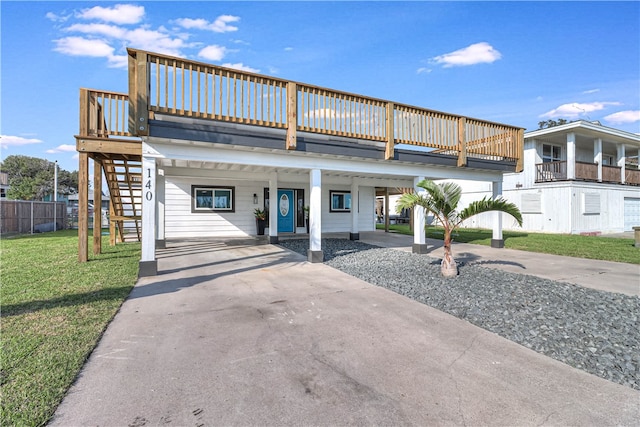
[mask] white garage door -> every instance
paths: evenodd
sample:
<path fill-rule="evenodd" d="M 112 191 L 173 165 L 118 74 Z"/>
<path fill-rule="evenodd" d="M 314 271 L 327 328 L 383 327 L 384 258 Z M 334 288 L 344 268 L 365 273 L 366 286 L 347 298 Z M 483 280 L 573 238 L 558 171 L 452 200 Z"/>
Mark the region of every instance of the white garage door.
<path fill-rule="evenodd" d="M 624 198 L 624 231 L 633 231 L 632 227 L 636 226 L 640 226 L 640 198 Z"/>

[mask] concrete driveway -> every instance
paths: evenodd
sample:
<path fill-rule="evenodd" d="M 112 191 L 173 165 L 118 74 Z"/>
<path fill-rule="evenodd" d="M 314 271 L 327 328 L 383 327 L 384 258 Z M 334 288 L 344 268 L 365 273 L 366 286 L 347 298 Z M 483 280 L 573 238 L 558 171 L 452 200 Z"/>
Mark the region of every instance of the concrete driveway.
<path fill-rule="evenodd" d="M 159 276 L 140 280 L 101 340 L 50 425 L 138 426 L 149 425 L 251 425 L 270 426 L 293 425 L 637 425 L 640 418 L 640 393 L 564 365 L 458 319 L 381 288 L 375 287 L 324 265 L 307 263 L 303 257 L 272 245 L 259 245 L 250 240 L 172 242 L 159 254 Z"/>

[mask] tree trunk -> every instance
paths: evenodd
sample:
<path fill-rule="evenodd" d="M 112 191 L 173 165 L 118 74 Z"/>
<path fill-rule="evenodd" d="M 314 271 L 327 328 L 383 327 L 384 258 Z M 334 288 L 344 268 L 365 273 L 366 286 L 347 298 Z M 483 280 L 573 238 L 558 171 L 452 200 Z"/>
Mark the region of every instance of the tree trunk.
<path fill-rule="evenodd" d="M 451 238 L 450 233 L 445 230 L 444 241 L 444 254 L 441 265 L 441 274 L 445 277 L 456 277 L 458 274 L 458 270 L 457 265 L 452 255 L 451 250 Z"/>

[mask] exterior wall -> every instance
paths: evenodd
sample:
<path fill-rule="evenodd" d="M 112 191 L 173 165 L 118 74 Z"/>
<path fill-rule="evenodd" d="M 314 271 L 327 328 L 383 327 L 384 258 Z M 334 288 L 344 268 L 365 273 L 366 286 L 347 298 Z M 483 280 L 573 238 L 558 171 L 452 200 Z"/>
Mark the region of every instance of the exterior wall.
<path fill-rule="evenodd" d="M 502 195 L 521 209 L 523 216 L 523 225 L 521 229 L 510 216 L 502 214 L 504 230 L 576 234 L 590 232 L 615 233 L 624 231 L 624 197 L 638 197 L 638 187 L 626 187 L 602 184 L 594 185 L 578 182 L 561 182 L 563 183 L 541 185 L 536 189 L 505 190 Z M 493 228 L 493 213 L 485 213 L 472 218 L 464 223 L 463 227 L 476 228 Z M 485 196 L 491 196 L 491 191 L 464 191 L 459 207 L 467 206 L 471 201 L 480 199 Z M 534 208 L 536 197 L 540 197 L 539 210 Z M 584 208 L 596 208 L 592 213 Z"/>
<path fill-rule="evenodd" d="M 165 185 L 165 235 L 167 239 L 199 237 L 238 237 L 256 234 L 256 223 L 253 213 L 254 209 L 264 207 L 264 189 L 269 187 L 267 176 L 264 181 L 226 180 L 199 177 L 187 178 L 167 175 Z M 219 212 L 191 213 L 191 185 L 217 185 L 235 188 L 235 212 Z M 329 210 L 329 190 L 350 191 L 350 186 L 330 184 L 322 185 L 322 232 L 351 232 L 351 214 L 347 212 L 334 213 Z M 375 188 L 360 186 L 359 191 L 359 231 L 373 231 L 375 226 L 374 212 L 375 196 Z M 279 182 L 278 188 L 304 189 L 305 205 L 309 205 L 309 181 L 288 182 Z M 306 227 L 297 227 L 296 232 L 306 234 Z M 253 203 L 253 194 L 257 194 L 259 199 L 258 205 Z"/>

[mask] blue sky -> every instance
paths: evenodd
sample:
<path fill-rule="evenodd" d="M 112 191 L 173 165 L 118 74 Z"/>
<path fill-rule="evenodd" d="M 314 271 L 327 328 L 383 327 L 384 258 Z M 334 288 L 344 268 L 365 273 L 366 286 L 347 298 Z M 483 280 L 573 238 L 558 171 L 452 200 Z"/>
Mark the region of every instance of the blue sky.
<path fill-rule="evenodd" d="M 140 48 L 378 98 L 537 130 L 539 121 L 554 118 L 598 120 L 604 125 L 636 133 L 640 132 L 640 2 L 168 2 L 23 2 L 1 1 L 1 157 L 18 154 L 57 160 L 63 169 L 78 170 L 74 136 L 78 131 L 79 91 L 80 87 L 127 92 L 126 47 Z"/>

